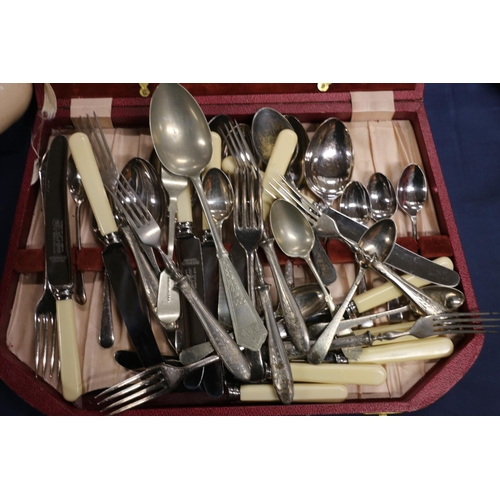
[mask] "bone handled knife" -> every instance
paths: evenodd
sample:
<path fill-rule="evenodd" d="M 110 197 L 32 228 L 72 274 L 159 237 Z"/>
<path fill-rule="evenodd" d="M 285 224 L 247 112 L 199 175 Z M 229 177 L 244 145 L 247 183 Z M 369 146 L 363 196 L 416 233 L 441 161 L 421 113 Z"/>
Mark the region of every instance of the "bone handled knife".
<path fill-rule="evenodd" d="M 80 175 L 99 229 L 105 242 L 105 248 L 102 253 L 104 263 L 122 317 L 133 345 L 142 363 L 146 367 L 161 363 L 163 359 L 150 325 L 147 314 L 140 296 L 139 289 L 125 247 L 119 237 L 112 209 L 108 199 L 89 139 L 85 134 L 79 132 L 73 134 L 69 140 L 69 146 Z"/>
<path fill-rule="evenodd" d="M 60 368 L 60 378 L 63 397 L 67 400 L 73 402 L 82 395 L 82 383 L 73 300 L 73 273 L 71 255 L 71 247 L 67 206 L 67 186 L 66 182 L 68 154 L 68 139 L 64 136 L 60 135 L 53 140 L 48 154 L 44 185 L 45 193 L 45 246 L 47 266 L 47 278 L 56 300 L 56 318 Z"/>

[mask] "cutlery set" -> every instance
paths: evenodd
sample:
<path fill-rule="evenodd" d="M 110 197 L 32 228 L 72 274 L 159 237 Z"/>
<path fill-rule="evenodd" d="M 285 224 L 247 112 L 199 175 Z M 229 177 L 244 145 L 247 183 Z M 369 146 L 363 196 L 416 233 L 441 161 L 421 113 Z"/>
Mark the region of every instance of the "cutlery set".
<path fill-rule="evenodd" d="M 117 414 L 163 396 L 184 384 L 184 390 L 204 391 L 210 398 L 257 402 L 278 401 L 285 405 L 301 402 L 340 402 L 348 398 L 347 384 L 380 385 L 386 381 L 385 364 L 420 359 L 437 359 L 451 355 L 454 345 L 463 335 L 496 332 L 499 324 L 495 313 L 458 312 L 464 297 L 456 287 L 461 280 L 448 257 L 430 261 L 397 244 L 397 228 L 392 218 L 396 202 L 411 217 L 413 238 L 418 238 L 416 220 L 427 193 L 424 174 L 417 164 L 407 166 L 396 189 L 380 175 L 372 177 L 366 189 L 350 180 L 356 159 L 347 127 L 335 117 L 324 121 L 309 139 L 297 119 L 266 107 L 254 115 L 252 128 L 220 114 L 208 122 L 194 98 L 179 84 L 159 84 L 150 103 L 150 131 L 154 149 L 149 160 L 136 158 L 120 173 L 96 115 L 80 119 L 75 134 L 55 136 L 39 171 L 45 222 L 46 286 L 36 309 L 35 375 L 60 377 L 63 398 L 74 403 L 82 394 L 82 379 L 73 306 L 73 285 L 79 305 L 86 301 L 83 277 L 73 272 L 66 200 L 67 183 L 79 211 L 82 203 L 89 202 L 103 247 L 102 256 L 108 283 L 135 352 L 116 350 L 115 361 L 138 374 L 100 392 L 95 401 L 103 412 Z M 338 276 L 320 241 L 329 238 L 340 240 L 351 250 L 359 269 L 340 305 L 330 291 Z M 293 266 L 304 260 L 313 275 L 305 289 L 294 285 Z M 152 320 L 157 321 L 176 356 L 162 354 L 152 331 Z M 363 285 L 367 271 L 381 275 L 387 283 L 371 288 Z M 201 208 L 201 229 L 194 220 L 193 203 Z M 402 300 L 397 309 L 379 310 L 393 299 Z M 386 318 L 397 312 L 409 320 L 392 323 Z M 144 197 L 146 174 L 154 196 Z M 290 259 L 285 266 L 280 265 L 280 252 Z M 358 203 L 347 196 L 351 191 L 364 202 Z M 134 256 L 135 270 L 126 249 Z M 111 351 L 112 341 L 101 346 Z M 162 221 L 169 219 L 166 234 Z"/>

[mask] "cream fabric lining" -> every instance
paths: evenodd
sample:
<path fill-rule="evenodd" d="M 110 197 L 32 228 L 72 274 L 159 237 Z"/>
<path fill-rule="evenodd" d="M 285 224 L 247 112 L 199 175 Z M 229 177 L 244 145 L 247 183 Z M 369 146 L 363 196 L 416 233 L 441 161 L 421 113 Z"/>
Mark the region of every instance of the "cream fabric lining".
<path fill-rule="evenodd" d="M 84 393 L 107 387 L 133 374 L 118 365 L 114 360 L 114 352 L 122 349 L 129 350 L 133 349 L 115 303 L 113 306 L 113 315 L 116 341 L 112 349 L 102 349 L 97 341 L 101 318 L 103 279 L 102 273 L 90 272 L 84 274 L 88 302 L 82 307 L 75 302 L 75 311 Z M 400 175 L 406 165 L 411 162 L 423 165 L 415 136 L 410 121 L 394 121 L 346 122 L 353 141 L 355 165 L 352 178 L 366 185 L 371 174 L 382 170 L 396 186 Z M 22 361 L 34 370 L 34 309 L 43 292 L 42 276 L 26 273 L 20 277 L 7 334 L 7 346 Z M 420 379 L 435 363 L 421 361 L 386 365 L 387 382 L 377 387 L 367 386 L 348 386 L 350 399 L 400 397 Z M 148 130 L 128 129 L 106 129 L 105 133 L 117 166 L 121 170 L 131 158 L 137 156 L 149 158 L 153 148 Z M 341 302 L 355 276 L 355 265 L 336 265 L 338 280 L 329 288 L 337 304 Z M 440 234 L 432 200 L 430 195 L 425 207 L 418 217 L 419 235 Z M 40 200 L 38 198 L 27 243 L 27 248 L 40 248 L 44 246 L 43 219 Z M 82 209 L 82 245 L 89 247 L 99 246 L 92 229 L 92 215 L 87 202 Z M 411 225 L 408 217 L 399 210 L 394 217 L 400 237 L 411 235 Z M 155 323 L 153 328 L 160 350 L 165 354 L 172 354 L 159 325 Z M 297 285 L 313 280 L 309 270 L 301 266 L 295 266 L 295 280 Z M 68 204 L 72 242 L 76 243 L 75 228 L 75 205 L 68 191 Z M 369 272 L 366 277 L 368 288 L 382 283 L 383 279 Z M 306 129 L 311 136 L 318 124 L 305 124 Z M 48 383 L 58 388 L 57 381 L 48 379 Z M 274 300 L 276 295 L 272 286 Z"/>

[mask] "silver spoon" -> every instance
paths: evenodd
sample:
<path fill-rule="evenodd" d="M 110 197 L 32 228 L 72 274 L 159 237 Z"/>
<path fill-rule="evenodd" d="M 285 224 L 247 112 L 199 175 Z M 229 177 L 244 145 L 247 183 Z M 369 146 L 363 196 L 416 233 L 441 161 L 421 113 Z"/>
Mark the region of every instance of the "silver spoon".
<path fill-rule="evenodd" d="M 77 250 L 80 251 L 82 247 L 81 240 L 81 207 L 87 198 L 80 175 L 77 169 L 72 156 L 70 156 L 68 161 L 67 172 L 68 187 L 72 197 L 76 205 L 75 219 L 76 223 L 76 236 Z M 78 268 L 75 272 L 75 289 L 74 287 L 75 300 L 81 305 L 85 304 L 87 299 L 84 282 L 83 274 Z"/>
<path fill-rule="evenodd" d="M 356 257 L 360 265 L 358 273 L 351 287 L 344 300 L 337 310 L 332 320 L 317 340 L 309 352 L 307 356 L 308 361 L 313 364 L 319 364 L 325 359 L 331 344 L 337 333 L 341 321 L 345 312 L 369 266 L 371 256 L 376 255 L 378 260 L 381 262 L 385 261 L 390 254 L 394 246 L 396 239 L 396 235 L 395 226 L 385 225 L 385 219 L 376 223 L 364 232 L 358 243 L 359 247 L 356 252 Z"/>
<path fill-rule="evenodd" d="M 354 220 L 364 225 L 368 223 L 371 218 L 371 203 L 368 191 L 359 181 L 350 181 L 346 187 L 340 198 L 340 212 Z M 358 293 L 362 293 L 366 291 L 367 287 L 365 277 L 363 276 L 358 285 Z M 373 323 L 367 322 L 365 326 L 370 327 Z"/>
<path fill-rule="evenodd" d="M 311 191 L 328 205 L 340 196 L 351 178 L 354 160 L 351 138 L 347 129 L 343 122 L 335 118 L 331 118 L 324 121 L 315 132 L 307 148 L 305 156 L 305 174 L 306 182 Z"/>
<path fill-rule="evenodd" d="M 377 172 L 372 174 L 367 185 L 367 190 L 370 198 L 371 206 L 371 218 L 375 221 L 386 218 L 391 218 L 395 213 L 397 209 L 397 203 L 396 194 L 392 183 L 384 173 Z"/>
<path fill-rule="evenodd" d="M 292 258 L 302 258 L 307 263 L 324 294 L 327 305 L 332 314 L 335 312 L 335 305 L 329 291 L 324 285 L 319 274 L 314 265 L 310 256 L 311 251 L 314 245 L 315 237 L 314 231 L 309 223 L 298 209 L 290 203 L 282 199 L 277 199 L 271 207 L 269 219 L 272 231 L 276 242 L 285 255 Z"/>
<path fill-rule="evenodd" d="M 252 142 L 256 153 L 265 166 L 268 163 L 277 138 L 280 132 L 286 129 L 293 130 L 292 126 L 284 116 L 276 110 L 268 107 L 257 110 L 252 120 L 251 130 Z M 292 163 L 297 155 L 297 148 L 291 160 Z"/>
<path fill-rule="evenodd" d="M 398 183 L 397 192 L 398 203 L 400 207 L 410 218 L 412 226 L 412 237 L 416 240 L 418 236 L 417 227 L 417 215 L 423 207 L 427 197 L 427 184 L 425 176 L 421 168 L 416 164 L 412 163 L 405 168 Z"/>
<path fill-rule="evenodd" d="M 372 174 L 367 185 L 367 190 L 369 194 L 372 208 L 371 213 L 371 218 L 376 221 L 386 218 L 391 218 L 395 213 L 397 209 L 397 200 L 395 191 L 392 183 L 385 174 L 379 172 Z M 394 312 L 387 317 L 390 323 L 399 323 L 403 321 L 403 312 Z M 387 303 L 387 310 L 394 310 L 399 309 L 400 303 L 400 298 L 395 298 Z"/>
<path fill-rule="evenodd" d="M 217 229 L 218 236 L 222 239 L 222 227 L 224 222 L 231 216 L 234 205 L 234 191 L 227 175 L 221 169 L 214 168 L 207 171 L 203 180 L 203 186 L 209 207 Z M 227 300 L 222 280 L 220 280 L 218 300 L 218 319 L 226 326 L 231 326 L 231 320 L 228 308 Z"/>
<path fill-rule="evenodd" d="M 150 102 L 150 127 L 153 144 L 160 160 L 173 174 L 189 177 L 195 189 L 212 232 L 230 311 L 235 337 L 240 346 L 257 351 L 262 347 L 268 333 L 229 257 L 229 255 L 217 233 L 217 229 L 205 196 L 200 175 L 212 158 L 212 139 L 209 127 L 203 112 L 191 94 L 179 84 L 160 84 L 156 89 Z"/>

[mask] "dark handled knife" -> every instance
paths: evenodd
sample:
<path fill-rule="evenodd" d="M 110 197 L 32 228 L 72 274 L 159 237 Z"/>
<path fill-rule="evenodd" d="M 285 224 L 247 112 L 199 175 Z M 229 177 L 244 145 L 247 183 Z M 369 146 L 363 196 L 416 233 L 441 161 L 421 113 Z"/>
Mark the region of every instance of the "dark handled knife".
<path fill-rule="evenodd" d="M 69 401 L 75 401 L 82 393 L 82 382 L 77 339 L 77 333 L 74 313 L 73 292 L 73 275 L 67 199 L 67 181 L 68 141 L 65 136 L 59 135 L 53 140 L 48 154 L 46 168 L 43 172 L 42 176 L 45 204 L 44 210 L 45 228 L 45 247 L 47 267 L 47 278 L 56 300 L 56 319 L 60 369 L 60 378 L 63 397 Z"/>
<path fill-rule="evenodd" d="M 200 241 L 193 232 L 193 219 L 191 203 L 191 190 L 189 184 L 178 197 L 177 210 L 177 225 L 175 247 L 177 261 L 182 273 L 188 277 L 202 300 L 204 300 L 204 286 L 203 267 Z M 207 338 L 202 324 L 184 295 L 181 299 L 185 334 L 188 338 L 189 345 L 195 345 L 205 342 Z M 184 387 L 193 390 L 199 388 L 203 379 L 205 369 L 204 367 L 189 374 L 184 380 Z"/>
<path fill-rule="evenodd" d="M 152 330 L 139 290 L 125 247 L 118 235 L 118 229 L 94 155 L 90 141 L 85 134 L 78 132 L 70 137 L 69 144 L 75 163 L 79 172 L 101 235 L 106 246 L 102 254 L 105 267 L 122 317 L 133 345 L 142 364 L 146 367 L 162 363 L 163 359 Z"/>
<path fill-rule="evenodd" d="M 460 281 L 460 276 L 456 271 L 446 268 L 410 251 L 401 246 L 396 244 L 386 262 L 388 264 L 393 267 L 409 274 L 414 275 L 433 283 L 451 287 L 457 286 Z M 366 230 L 366 227 L 335 210 L 329 207 L 321 206 L 320 210 L 335 221 L 339 230 L 343 236 L 351 240 L 358 242 L 361 237 Z M 327 234 L 321 233 L 320 236 L 331 237 L 335 237 L 335 234 Z"/>

